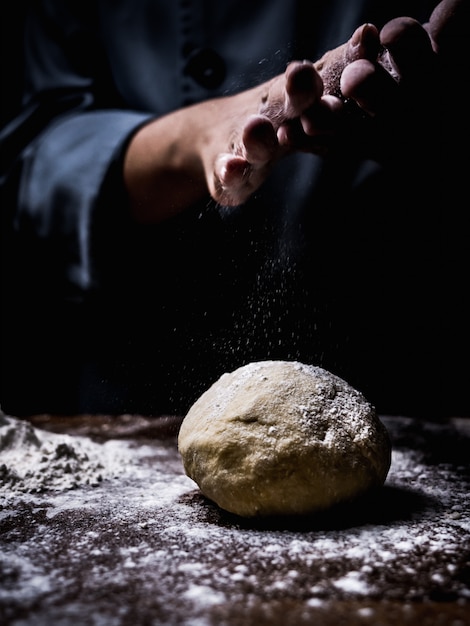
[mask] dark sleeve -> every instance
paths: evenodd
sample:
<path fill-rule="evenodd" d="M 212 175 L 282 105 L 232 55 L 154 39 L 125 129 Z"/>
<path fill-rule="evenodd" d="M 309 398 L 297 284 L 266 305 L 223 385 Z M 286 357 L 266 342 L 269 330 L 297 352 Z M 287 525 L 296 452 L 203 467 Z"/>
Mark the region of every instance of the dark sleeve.
<path fill-rule="evenodd" d="M 122 178 L 121 160 L 125 146 L 135 130 L 152 117 L 149 112 L 127 109 L 112 84 L 104 53 L 100 48 L 92 2 L 30 2 L 32 10 L 25 20 L 25 44 L 24 61 L 25 83 L 20 110 L 0 132 L 2 158 L 1 177 L 3 239 L 10 238 L 5 242 L 21 259 L 23 270 L 37 276 L 41 271 L 41 279 L 70 292 L 84 292 L 93 288 L 97 275 L 95 250 L 105 243 L 96 240 L 99 234 L 95 227 L 107 213 L 115 225 L 108 230 L 108 238 L 125 220 L 125 195 Z"/>

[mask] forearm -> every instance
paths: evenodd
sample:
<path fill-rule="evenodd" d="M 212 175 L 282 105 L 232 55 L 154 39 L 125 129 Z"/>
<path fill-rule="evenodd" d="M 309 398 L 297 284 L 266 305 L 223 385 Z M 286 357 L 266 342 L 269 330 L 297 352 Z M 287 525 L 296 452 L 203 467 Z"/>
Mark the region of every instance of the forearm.
<path fill-rule="evenodd" d="M 197 117 L 187 108 L 151 121 L 140 128 L 130 141 L 124 158 L 123 173 L 125 186 L 127 190 L 131 215 L 138 223 L 158 223 L 183 211 L 209 195 L 201 158 L 197 148 L 199 141 L 196 128 Z"/>
<path fill-rule="evenodd" d="M 135 221 L 146 223 L 158 223 L 188 209 L 205 198 L 229 205 L 242 203 L 250 195 L 251 189 L 245 171 L 248 167 L 248 150 L 243 141 L 244 128 L 248 120 L 259 112 L 267 95 L 271 81 L 236 95 L 208 100 L 170 113 L 154 120 L 139 129 L 129 142 L 123 164 L 123 176 L 128 195 L 130 212 Z M 232 177 L 229 182 L 224 179 L 227 174 Z M 231 160 L 230 165 L 226 165 L 227 156 Z"/>

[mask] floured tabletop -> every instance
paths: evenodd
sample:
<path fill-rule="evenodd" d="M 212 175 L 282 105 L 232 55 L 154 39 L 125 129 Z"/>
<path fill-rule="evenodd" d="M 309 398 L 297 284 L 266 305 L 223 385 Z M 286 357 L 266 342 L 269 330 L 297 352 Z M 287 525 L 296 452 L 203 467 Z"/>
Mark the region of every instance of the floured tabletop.
<path fill-rule="evenodd" d="M 0 623 L 5 626 L 121 625 L 262 626 L 317 624 L 337 626 L 341 624 L 463 626 L 470 624 L 470 419 L 453 419 L 445 423 L 397 417 L 381 417 L 392 438 L 392 467 L 382 490 L 357 505 L 312 518 L 251 521 L 225 513 L 201 496 L 196 484 L 185 476 L 176 443 L 179 418 L 80 416 L 69 418 L 38 416 L 25 422 L 6 416 L 0 427 Z"/>

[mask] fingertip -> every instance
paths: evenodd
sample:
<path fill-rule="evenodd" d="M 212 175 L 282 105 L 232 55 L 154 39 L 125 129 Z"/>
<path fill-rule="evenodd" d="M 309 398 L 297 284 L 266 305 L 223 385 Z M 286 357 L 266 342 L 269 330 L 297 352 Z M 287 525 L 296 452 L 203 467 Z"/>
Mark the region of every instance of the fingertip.
<path fill-rule="evenodd" d="M 416 19 L 409 17 L 398 17 L 391 20 L 384 25 L 380 32 L 380 41 L 383 46 L 387 48 L 392 47 L 405 37 L 414 36 L 420 31 L 424 30 L 421 24 Z"/>
<path fill-rule="evenodd" d="M 342 94 L 347 98 L 355 98 L 359 95 L 361 95 L 369 81 L 376 71 L 374 64 L 366 59 L 359 59 L 346 66 L 342 73 L 340 81 L 340 86 Z"/>
<path fill-rule="evenodd" d="M 242 138 L 242 153 L 248 163 L 264 163 L 268 161 L 277 148 L 278 144 L 276 133 L 272 121 L 266 116 L 259 114 L 249 117 L 243 129 Z"/>
<path fill-rule="evenodd" d="M 323 81 L 312 62 L 304 60 L 305 61 L 297 61 L 290 63 L 286 71 L 286 90 L 290 96 L 296 96 L 301 94 L 310 93 L 321 94 L 323 90 Z"/>
<path fill-rule="evenodd" d="M 243 157 L 237 156 L 228 153 L 219 155 L 215 167 L 215 173 L 223 188 L 230 187 L 239 182 L 244 178 L 245 178 L 250 167 L 249 163 Z"/>
<path fill-rule="evenodd" d="M 380 48 L 380 43 L 379 32 L 376 26 L 371 23 L 365 23 L 355 30 L 350 40 L 349 51 L 349 59 L 352 60 L 362 58 L 366 58 L 372 60 L 376 58 Z"/>
<path fill-rule="evenodd" d="M 289 129 L 289 125 L 283 124 L 278 128 L 277 133 L 277 138 L 279 145 L 285 147 L 289 147 L 291 144 L 291 139 Z"/>
<path fill-rule="evenodd" d="M 326 95 L 320 100 L 318 104 L 310 108 L 305 114 L 300 117 L 300 121 L 303 132 L 309 137 L 322 136 L 320 135 L 331 134 L 337 123 L 338 117 L 338 113 L 344 109 L 344 102 L 338 97 L 330 95 Z"/>
<path fill-rule="evenodd" d="M 336 114 L 344 109 L 344 103 L 342 99 L 333 95 L 327 94 L 322 97 L 321 102 L 332 114 Z"/>

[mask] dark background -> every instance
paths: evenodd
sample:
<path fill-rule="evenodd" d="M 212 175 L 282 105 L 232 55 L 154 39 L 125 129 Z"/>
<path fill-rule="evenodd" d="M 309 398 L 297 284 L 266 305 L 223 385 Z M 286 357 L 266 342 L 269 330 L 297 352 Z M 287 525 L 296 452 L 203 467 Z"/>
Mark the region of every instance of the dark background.
<path fill-rule="evenodd" d="M 170 353 L 152 351 L 145 329 L 161 322 L 158 295 L 150 290 L 137 306 L 117 288 L 105 302 L 93 300 L 84 304 L 62 299 L 21 282 L 13 286 L 2 280 L 2 409 L 13 414 L 88 412 L 181 413 L 223 371 L 257 358 L 295 358 L 324 366 L 360 388 L 382 414 L 402 414 L 439 418 L 451 415 L 469 415 L 469 241 L 466 217 L 468 210 L 468 156 L 460 152 L 469 128 L 456 129 L 449 123 L 448 161 L 439 173 L 423 171 L 423 164 L 415 163 L 409 171 L 409 183 L 418 176 L 423 183 L 408 194 L 408 181 L 389 181 L 389 192 L 384 195 L 380 176 L 368 182 L 368 189 L 357 188 L 355 195 L 342 198 L 336 184 L 336 171 L 318 192 L 317 202 L 335 209 L 318 213 L 310 228 L 316 249 L 311 261 L 312 274 L 322 276 L 314 294 L 304 291 L 294 274 L 267 267 L 263 310 L 256 313 L 270 320 L 268 349 L 255 337 L 233 359 L 230 354 L 238 339 L 234 335 L 209 342 L 212 337 L 195 335 L 189 323 Z M 4 7 L 1 28 L 2 124 L 11 118 L 17 106 L 21 81 L 21 22 L 26 2 L 14 2 Z M 184 325 L 190 313 L 198 317 L 190 297 L 180 297 L 188 282 L 173 287 L 175 298 L 180 298 L 178 321 Z M 151 268 L 159 259 L 135 246 L 135 266 Z M 242 301 L 236 314 L 240 328 L 252 322 L 254 312 Z M 274 298 L 268 285 L 278 280 L 287 290 Z M 286 321 L 285 337 L 275 337 L 276 321 L 281 318 Z M 238 267 L 226 268 L 235 285 Z M 212 265 L 212 248 L 200 267 Z M 125 288 L 136 289 L 130 270 Z M 193 377 L 193 367 L 202 365 L 203 375 Z M 302 336 L 312 336 L 314 328 L 318 339 L 304 343 Z M 91 400 L 80 400 L 83 389 Z M 287 334 L 297 336 L 288 346 Z M 10 264 L 10 258 L 2 257 L 2 265 Z M 200 243 L 195 253 L 200 254 L 205 244 Z M 140 280 L 152 280 L 151 271 Z M 316 313 L 308 322 L 308 310 Z M 300 318 L 305 327 L 298 331 Z"/>

